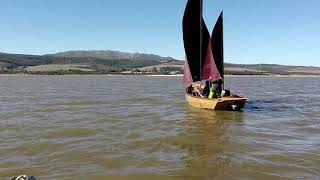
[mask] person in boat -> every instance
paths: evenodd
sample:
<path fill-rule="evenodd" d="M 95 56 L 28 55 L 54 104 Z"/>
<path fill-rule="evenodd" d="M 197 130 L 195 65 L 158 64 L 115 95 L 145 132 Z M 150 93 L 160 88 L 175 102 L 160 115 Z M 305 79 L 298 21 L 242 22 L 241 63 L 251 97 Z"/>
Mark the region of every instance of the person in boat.
<path fill-rule="evenodd" d="M 209 99 L 215 98 L 219 98 L 221 97 L 222 89 L 223 80 L 222 79 L 218 79 L 220 80 L 217 80 L 212 83 L 212 87 L 210 89 Z"/>
<path fill-rule="evenodd" d="M 223 81 L 221 78 L 213 82 L 214 90 L 218 97 L 221 97 L 222 90 L 223 88 L 222 89 Z"/>
<path fill-rule="evenodd" d="M 208 97 L 210 93 L 211 81 L 206 81 L 206 83 L 202 93 L 203 93 L 203 96 Z"/>
<path fill-rule="evenodd" d="M 221 96 L 224 97 L 230 96 L 231 95 L 230 90 L 224 90 L 226 89 L 222 90 Z"/>
<path fill-rule="evenodd" d="M 190 86 L 186 88 L 186 92 L 191 95 L 196 96 L 197 96 L 197 92 L 196 91 L 192 85 L 190 85 Z"/>
<path fill-rule="evenodd" d="M 190 87 L 189 85 L 186 89 L 186 91 L 188 94 L 192 94 L 193 88 L 191 84 Z"/>

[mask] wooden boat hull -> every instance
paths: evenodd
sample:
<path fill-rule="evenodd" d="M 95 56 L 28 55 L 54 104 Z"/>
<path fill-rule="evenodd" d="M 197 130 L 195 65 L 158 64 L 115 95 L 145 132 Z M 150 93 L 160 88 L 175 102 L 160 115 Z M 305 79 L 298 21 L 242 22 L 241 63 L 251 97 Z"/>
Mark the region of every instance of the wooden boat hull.
<path fill-rule="evenodd" d="M 246 97 L 242 97 L 234 95 L 226 97 L 216 98 L 210 99 L 191 95 L 187 93 L 185 94 L 187 102 L 192 106 L 205 109 L 218 110 L 233 110 L 237 111 L 242 109 L 244 106 L 247 99 Z"/>

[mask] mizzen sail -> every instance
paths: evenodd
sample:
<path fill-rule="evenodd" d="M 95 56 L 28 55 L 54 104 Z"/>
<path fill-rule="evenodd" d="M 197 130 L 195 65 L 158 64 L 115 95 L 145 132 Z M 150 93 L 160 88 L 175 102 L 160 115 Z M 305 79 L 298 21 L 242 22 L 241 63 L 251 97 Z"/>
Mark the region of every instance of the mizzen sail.
<path fill-rule="evenodd" d="M 224 47 L 223 40 L 223 11 L 222 11 L 214 27 L 211 38 L 211 47 L 213 56 L 215 63 L 216 66 L 222 79 L 224 78 L 224 52 L 223 45 Z"/>
<path fill-rule="evenodd" d="M 207 48 L 207 52 L 204 63 L 202 65 L 202 70 L 201 72 L 202 76 L 202 80 L 208 80 L 215 81 L 222 78 L 216 66 L 213 55 L 211 49 L 211 38 L 209 38 Z"/>

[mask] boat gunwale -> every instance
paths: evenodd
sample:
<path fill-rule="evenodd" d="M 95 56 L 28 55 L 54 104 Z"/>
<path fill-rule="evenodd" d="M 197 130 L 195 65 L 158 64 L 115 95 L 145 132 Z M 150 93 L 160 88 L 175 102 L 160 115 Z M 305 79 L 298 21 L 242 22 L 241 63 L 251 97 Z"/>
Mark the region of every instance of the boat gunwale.
<path fill-rule="evenodd" d="M 211 99 L 202 97 L 194 96 L 186 92 L 185 93 L 186 97 L 187 96 L 201 100 L 212 101 L 216 101 L 220 102 L 225 101 L 229 101 L 246 100 L 244 101 L 248 100 L 248 98 L 244 96 L 234 97 L 227 96 L 225 97 L 217 98 L 213 98 Z"/>

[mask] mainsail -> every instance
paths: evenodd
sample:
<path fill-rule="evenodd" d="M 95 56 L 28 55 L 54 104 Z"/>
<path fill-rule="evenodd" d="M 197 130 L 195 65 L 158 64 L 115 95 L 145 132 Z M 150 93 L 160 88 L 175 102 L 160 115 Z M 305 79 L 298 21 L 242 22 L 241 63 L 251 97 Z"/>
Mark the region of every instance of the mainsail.
<path fill-rule="evenodd" d="M 186 55 L 184 78 L 185 83 L 189 85 L 193 82 L 204 80 L 216 80 L 221 77 L 213 59 L 211 48 L 211 40 L 209 32 L 206 26 L 202 16 L 202 0 L 188 0 L 185 11 L 183 19 L 183 34 L 184 44 Z"/>
<path fill-rule="evenodd" d="M 211 38 L 211 43 L 212 53 L 214 58 L 215 64 L 220 74 L 222 79 L 224 78 L 224 61 L 223 38 L 223 11 L 222 11 L 214 27 Z"/>

